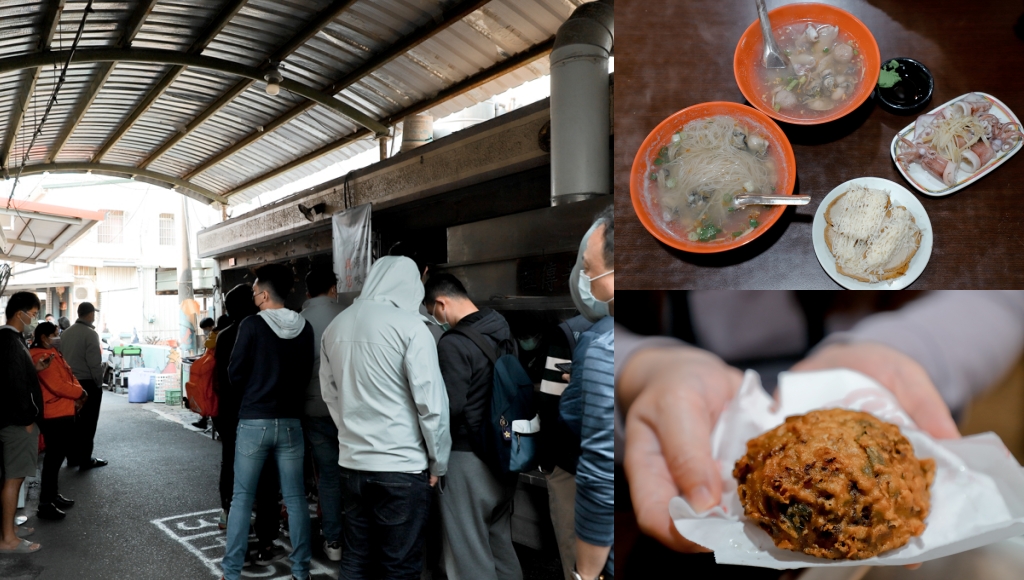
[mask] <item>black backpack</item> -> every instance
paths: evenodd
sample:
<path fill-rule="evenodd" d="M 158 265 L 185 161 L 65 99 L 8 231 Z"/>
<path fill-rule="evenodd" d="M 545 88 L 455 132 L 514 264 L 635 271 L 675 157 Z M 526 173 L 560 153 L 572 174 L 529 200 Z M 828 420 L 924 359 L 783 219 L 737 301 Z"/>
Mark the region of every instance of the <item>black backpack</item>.
<path fill-rule="evenodd" d="M 470 433 L 473 445 L 484 462 L 497 474 L 524 473 L 536 468 L 536 441 L 540 428 L 540 420 L 535 408 L 533 383 L 514 354 L 514 347 L 510 340 L 502 341 L 495 350 L 481 333 L 469 327 L 451 329 L 472 340 L 488 358 L 493 366 L 493 381 L 489 409 L 477 433 Z"/>

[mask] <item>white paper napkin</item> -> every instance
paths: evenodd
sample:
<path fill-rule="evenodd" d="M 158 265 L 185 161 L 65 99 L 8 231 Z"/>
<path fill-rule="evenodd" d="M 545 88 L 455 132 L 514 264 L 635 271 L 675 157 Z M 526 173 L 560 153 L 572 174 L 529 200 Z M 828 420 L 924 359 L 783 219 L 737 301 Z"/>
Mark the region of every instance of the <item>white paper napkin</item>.
<path fill-rule="evenodd" d="M 996 434 L 987 433 L 956 440 L 936 440 L 918 429 L 890 392 L 868 377 L 848 369 L 780 374 L 778 404 L 762 389 L 757 373 L 748 370 L 738 395 L 721 414 L 712 434 L 712 454 L 718 465 L 723 484 L 722 504 L 702 514 L 695 513 L 682 496 L 670 500 L 669 511 L 681 535 L 714 551 L 717 563 L 784 569 L 824 566 L 903 565 L 924 562 L 1024 534 L 1024 472 Z M 747 441 L 782 423 L 786 417 L 823 408 L 844 408 L 867 412 L 899 426 L 919 458 L 933 458 L 936 462 L 936 476 L 931 488 L 931 507 L 922 536 L 913 537 L 905 546 L 865 560 L 829 560 L 775 547 L 770 535 L 744 516 L 732 472 L 735 462 L 746 453 Z"/>

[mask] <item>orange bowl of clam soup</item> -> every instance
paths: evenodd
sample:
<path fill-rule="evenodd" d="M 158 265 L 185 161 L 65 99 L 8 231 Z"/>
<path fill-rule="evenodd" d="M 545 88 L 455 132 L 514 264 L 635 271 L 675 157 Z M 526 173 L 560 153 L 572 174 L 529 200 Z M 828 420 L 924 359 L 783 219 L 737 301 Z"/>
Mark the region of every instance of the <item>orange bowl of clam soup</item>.
<path fill-rule="evenodd" d="M 767 69 L 762 65 L 763 39 L 759 22 L 755 20 L 741 36 L 734 55 L 734 74 L 739 88 L 749 103 L 770 117 L 788 123 L 806 125 L 820 124 L 838 119 L 855 110 L 869 98 L 877 82 L 880 69 L 880 55 L 876 41 L 868 27 L 850 13 L 830 5 L 814 3 L 797 3 L 778 7 L 768 12 L 774 35 L 788 65 L 786 69 Z"/>

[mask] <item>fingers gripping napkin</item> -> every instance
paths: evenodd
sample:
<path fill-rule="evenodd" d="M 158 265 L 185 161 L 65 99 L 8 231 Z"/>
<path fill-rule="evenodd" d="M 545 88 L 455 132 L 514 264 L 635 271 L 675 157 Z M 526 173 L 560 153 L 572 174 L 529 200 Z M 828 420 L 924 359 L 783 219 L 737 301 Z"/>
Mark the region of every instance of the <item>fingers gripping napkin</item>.
<path fill-rule="evenodd" d="M 852 370 L 838 370 L 780 374 L 779 404 L 765 393 L 755 372 L 748 371 L 738 395 L 722 413 L 711 435 L 712 455 L 718 464 L 723 486 L 722 502 L 705 513 L 696 513 L 681 496 L 670 501 L 669 511 L 679 532 L 688 539 L 714 551 L 717 562 L 782 569 L 821 566 L 906 565 L 954 554 L 1024 533 L 1024 472 L 996 435 L 990 433 L 940 442 L 920 431 L 891 394 L 873 380 Z M 749 450 L 756 455 L 768 438 L 797 428 L 811 447 L 814 443 L 813 432 L 822 419 L 835 423 L 834 433 L 851 424 L 869 432 L 867 442 L 886 446 L 887 453 L 913 454 L 894 463 L 889 456 L 871 458 L 866 446 L 854 443 L 863 453 L 872 474 L 845 472 L 841 475 L 857 483 L 860 503 L 871 502 L 868 520 L 843 522 L 841 530 L 852 545 L 837 547 L 827 535 L 806 537 L 783 519 L 775 524 L 760 511 L 753 515 L 772 529 L 776 539 L 744 511 L 732 469 L 750 459 L 747 442 L 758 437 Z M 899 469 L 907 471 L 913 481 L 900 490 L 900 497 L 873 493 L 873 481 L 882 486 L 885 476 Z M 821 409 L 847 409 L 871 414 L 835 412 L 818 413 L 783 424 L 785 418 Z M 821 512 L 816 506 L 807 517 L 796 517 L 801 528 L 813 527 Z M 884 533 L 891 520 L 895 526 L 892 540 Z M 882 528 L 873 525 L 876 517 L 887 520 Z M 788 514 L 789 504 L 778 515 Z"/>

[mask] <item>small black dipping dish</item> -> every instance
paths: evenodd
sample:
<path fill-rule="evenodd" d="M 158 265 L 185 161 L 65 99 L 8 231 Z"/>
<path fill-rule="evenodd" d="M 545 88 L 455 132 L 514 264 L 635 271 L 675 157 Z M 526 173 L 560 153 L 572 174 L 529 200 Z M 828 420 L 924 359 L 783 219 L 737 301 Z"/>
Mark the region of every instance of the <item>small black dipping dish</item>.
<path fill-rule="evenodd" d="M 899 80 L 890 87 L 877 86 L 877 92 L 879 101 L 883 109 L 895 114 L 906 115 L 914 114 L 921 111 L 930 100 L 934 89 L 934 80 L 929 70 L 921 62 L 905 57 L 899 57 L 882 62 L 883 70 L 891 70 L 899 76 Z M 885 69 L 892 60 L 898 64 L 894 69 Z"/>

